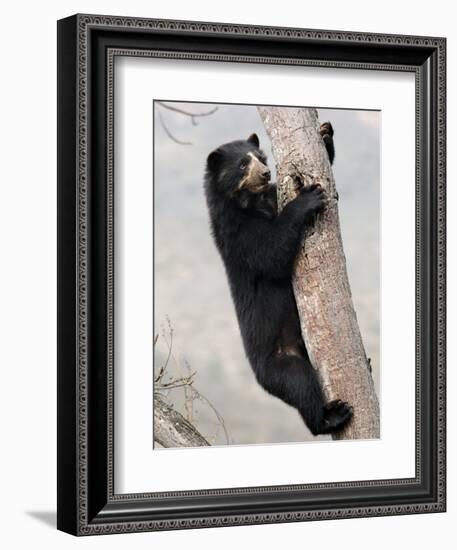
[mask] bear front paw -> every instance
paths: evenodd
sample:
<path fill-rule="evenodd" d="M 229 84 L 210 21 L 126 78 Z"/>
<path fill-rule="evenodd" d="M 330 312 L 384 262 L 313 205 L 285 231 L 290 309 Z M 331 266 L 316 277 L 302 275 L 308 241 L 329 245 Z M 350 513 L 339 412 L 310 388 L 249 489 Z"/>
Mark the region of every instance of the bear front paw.
<path fill-rule="evenodd" d="M 322 211 L 325 207 L 327 203 L 327 197 L 325 192 L 319 183 L 315 183 L 307 187 L 303 187 L 300 191 L 302 197 L 305 202 L 305 213 L 311 215 Z"/>
<path fill-rule="evenodd" d="M 325 139 L 325 136 L 333 137 L 334 133 L 334 131 L 332 125 L 329 121 L 326 122 L 320 125 L 320 129 L 319 131 L 322 137 Z"/>
<path fill-rule="evenodd" d="M 334 132 L 331 122 L 326 122 L 321 124 L 319 132 L 324 142 L 329 158 L 330 164 L 333 164 L 334 159 L 335 155 L 335 150 L 333 138 Z"/>

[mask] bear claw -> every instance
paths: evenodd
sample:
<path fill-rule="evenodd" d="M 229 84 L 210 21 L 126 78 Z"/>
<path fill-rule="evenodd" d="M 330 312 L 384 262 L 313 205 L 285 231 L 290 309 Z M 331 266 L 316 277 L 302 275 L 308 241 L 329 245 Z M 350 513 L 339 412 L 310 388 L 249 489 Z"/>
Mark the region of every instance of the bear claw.
<path fill-rule="evenodd" d="M 321 433 L 329 433 L 340 430 L 345 425 L 349 422 L 353 415 L 353 407 L 346 402 L 339 399 L 336 399 L 326 404 L 324 408 L 324 416 Z"/>

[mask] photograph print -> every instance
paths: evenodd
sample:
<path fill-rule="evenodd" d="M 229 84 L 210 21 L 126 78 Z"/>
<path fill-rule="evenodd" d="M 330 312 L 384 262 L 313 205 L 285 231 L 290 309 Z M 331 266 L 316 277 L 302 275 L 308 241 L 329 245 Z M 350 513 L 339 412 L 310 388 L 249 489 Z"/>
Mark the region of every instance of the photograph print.
<path fill-rule="evenodd" d="M 298 106 L 280 106 L 183 102 L 154 100 L 153 194 L 154 198 L 153 251 L 154 322 L 153 407 L 153 449 L 189 447 L 312 442 L 324 440 L 379 439 L 381 383 L 380 352 L 380 152 L 381 111 Z"/>

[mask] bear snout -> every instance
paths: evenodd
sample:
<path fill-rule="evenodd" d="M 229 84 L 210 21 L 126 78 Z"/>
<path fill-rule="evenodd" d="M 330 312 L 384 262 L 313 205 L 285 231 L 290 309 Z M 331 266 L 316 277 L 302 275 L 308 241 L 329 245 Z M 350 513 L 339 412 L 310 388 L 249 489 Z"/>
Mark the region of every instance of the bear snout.
<path fill-rule="evenodd" d="M 262 177 L 267 181 L 269 181 L 271 177 L 271 172 L 267 167 L 266 170 L 262 173 Z"/>

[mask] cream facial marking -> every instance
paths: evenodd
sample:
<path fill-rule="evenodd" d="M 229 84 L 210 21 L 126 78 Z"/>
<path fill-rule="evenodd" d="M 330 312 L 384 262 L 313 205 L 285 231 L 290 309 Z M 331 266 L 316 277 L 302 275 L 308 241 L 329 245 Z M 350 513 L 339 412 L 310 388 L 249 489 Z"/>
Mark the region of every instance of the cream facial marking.
<path fill-rule="evenodd" d="M 239 190 L 245 187 L 249 188 L 253 191 L 259 191 L 263 189 L 265 185 L 265 179 L 264 175 L 267 170 L 265 165 L 251 152 L 247 153 L 251 159 L 249 163 L 248 168 L 246 173 L 239 183 L 237 189 Z"/>

